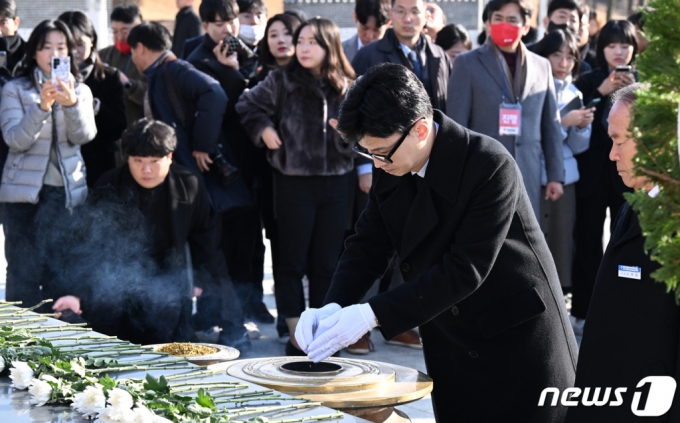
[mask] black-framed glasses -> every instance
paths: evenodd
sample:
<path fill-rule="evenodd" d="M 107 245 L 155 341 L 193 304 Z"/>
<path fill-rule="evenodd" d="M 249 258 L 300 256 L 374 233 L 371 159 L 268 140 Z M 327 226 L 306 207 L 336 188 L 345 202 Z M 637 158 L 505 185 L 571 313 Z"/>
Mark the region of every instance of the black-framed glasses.
<path fill-rule="evenodd" d="M 404 131 L 400 137 L 396 142 L 393 147 L 387 155 L 382 155 L 369 153 L 366 149 L 360 146 L 357 141 L 352 149 L 355 152 L 367 158 L 372 159 L 378 160 L 383 162 L 393 164 L 391 158 L 396 151 L 406 138 L 415 125 L 421 120 L 425 118 L 419 118 L 405 131 Z"/>

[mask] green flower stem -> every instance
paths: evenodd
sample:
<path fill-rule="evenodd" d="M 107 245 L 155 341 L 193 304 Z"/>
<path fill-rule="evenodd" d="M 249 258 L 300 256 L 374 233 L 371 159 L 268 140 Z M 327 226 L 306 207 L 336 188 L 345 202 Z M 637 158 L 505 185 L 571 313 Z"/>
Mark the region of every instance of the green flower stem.
<path fill-rule="evenodd" d="M 229 403 L 241 403 L 259 401 L 305 401 L 299 398 L 282 398 L 279 394 L 274 396 L 269 396 L 249 398 L 242 399 L 236 398 L 229 400 L 225 400 L 215 401 L 216 404 Z M 235 409 L 237 408 L 232 408 Z"/>
<path fill-rule="evenodd" d="M 69 327 L 83 327 L 87 326 L 88 323 L 73 323 L 75 324 L 57 325 L 51 327 L 58 327 L 62 328 Z M 21 329 L 25 329 L 31 332 L 34 328 L 39 329 L 41 329 L 45 327 L 43 326 L 37 325 L 39 326 L 29 326 Z"/>
<path fill-rule="evenodd" d="M 220 395 L 210 395 L 214 398 L 229 398 L 242 397 L 255 396 L 263 394 L 269 394 L 275 392 L 272 390 L 266 390 L 254 391 L 248 392 L 244 392 L 235 394 L 231 394 L 227 393 Z"/>
<path fill-rule="evenodd" d="M 93 330 L 91 328 L 75 327 L 70 328 L 66 327 L 54 326 L 56 327 L 49 327 L 38 329 L 33 329 L 29 331 L 32 333 L 38 333 L 59 332 L 89 332 Z"/>
<path fill-rule="evenodd" d="M 15 325 L 24 325 L 32 322 L 43 321 L 47 321 L 48 319 L 43 317 L 39 317 L 37 318 L 28 318 L 17 320 L 16 319 L 12 320 L 0 320 L 0 325 L 10 324 Z"/>
<path fill-rule="evenodd" d="M 168 380 L 188 378 L 202 377 L 205 376 L 218 374 L 223 372 L 223 370 L 218 370 L 212 369 L 210 370 L 205 370 L 187 373 L 185 374 L 180 374 L 165 376 L 165 379 Z"/>
<path fill-rule="evenodd" d="M 199 386 L 206 385 L 211 386 L 217 382 L 212 381 L 206 381 L 204 382 L 192 382 L 186 383 L 169 385 L 171 386 L 171 388 L 186 386 Z M 221 385 L 227 385 L 227 384 L 240 386 L 245 385 L 241 382 L 237 382 L 225 381 L 223 382 L 218 382 Z"/>
<path fill-rule="evenodd" d="M 311 402 L 309 403 L 297 404 L 293 404 L 281 406 L 259 407 L 255 407 L 251 408 L 247 407 L 240 412 L 232 413 L 228 411 L 219 414 L 227 414 L 229 418 L 245 415 L 251 414 L 277 411 L 281 410 L 294 409 L 299 409 L 315 407 L 322 405 L 318 402 Z"/>
<path fill-rule="evenodd" d="M 147 370 L 151 370 L 156 371 L 163 370 L 186 369 L 192 367 L 186 366 L 167 366 L 163 367 L 153 366 L 145 366 L 136 365 L 132 366 L 128 366 L 124 367 L 112 368 L 97 369 L 89 370 L 93 373 L 110 372 L 117 372 L 138 370 L 140 371 Z"/>
<path fill-rule="evenodd" d="M 0 302 L 0 308 L 8 307 L 22 304 L 22 301 L 11 302 L 1 301 Z"/>
<path fill-rule="evenodd" d="M 277 420 L 275 421 L 269 420 L 268 423 L 294 423 L 303 422 L 316 421 L 329 420 L 343 417 L 343 414 L 340 412 L 335 412 L 337 413 L 316 416 L 304 417 L 298 418 Z M 248 422 L 243 422 L 246 423 Z"/>
<path fill-rule="evenodd" d="M 23 313 L 34 310 L 40 307 L 45 304 L 53 302 L 53 299 L 46 299 L 31 307 L 23 309 L 21 312 L 22 313 Z"/>
<path fill-rule="evenodd" d="M 209 385 L 201 385 L 195 386 L 197 385 L 188 386 L 177 389 L 171 387 L 171 391 L 174 393 L 197 391 L 200 389 L 230 389 L 242 387 L 248 387 L 248 385 L 244 384 L 237 386 L 228 383 L 222 384 L 218 383 L 214 383 Z M 214 396 L 211 392 L 211 396 L 215 397 Z"/>

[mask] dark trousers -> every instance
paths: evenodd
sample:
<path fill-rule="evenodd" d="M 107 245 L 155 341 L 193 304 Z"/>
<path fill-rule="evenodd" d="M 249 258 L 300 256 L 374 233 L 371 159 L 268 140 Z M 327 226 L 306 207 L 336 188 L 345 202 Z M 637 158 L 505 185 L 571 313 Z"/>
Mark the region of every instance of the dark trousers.
<path fill-rule="evenodd" d="M 305 309 L 302 281 L 303 275 L 307 274 L 309 281 L 309 307 L 317 308 L 322 306 L 338 261 L 344 236 L 347 213 L 348 189 L 347 175 L 337 176 L 289 176 L 275 173 L 275 207 L 279 233 L 280 261 L 275 295 L 278 309 L 285 317 L 298 317 Z"/>
<path fill-rule="evenodd" d="M 262 228 L 258 210 L 254 207 L 239 213 L 222 217 L 221 222 L 222 226 L 221 233 L 221 249 L 224 254 L 229 274 L 246 313 L 255 304 L 263 300 L 263 290 L 262 283 L 264 275 L 264 264 L 265 248 L 262 238 Z"/>
<path fill-rule="evenodd" d="M 45 255 L 45 244 L 56 230 L 50 232 L 50 223 L 54 223 L 65 214 L 69 213 L 65 206 L 65 189 L 58 187 L 44 186 L 40 192 L 38 204 L 22 203 L 4 203 L 4 212 L 5 252 L 7 263 L 6 292 L 5 297 L 7 301 L 22 301 L 22 307 L 30 307 L 51 296 L 51 289 L 56 277 L 54 270 L 60 265 L 54 261 L 58 258 Z M 52 305 L 47 305 L 40 311 L 49 311 Z"/>
<path fill-rule="evenodd" d="M 606 217 L 606 211 L 609 207 L 611 219 L 610 227 L 612 231 L 618 211 L 625 201 L 620 188 L 613 182 L 613 176 L 607 167 L 607 172 L 603 172 L 593 190 L 587 195 L 577 195 L 576 204 L 576 214 L 574 246 L 575 250 L 572 271 L 572 290 L 573 296 L 571 313 L 575 318 L 583 319 L 587 317 L 588 310 L 599 267 L 603 257 L 603 228 Z"/>

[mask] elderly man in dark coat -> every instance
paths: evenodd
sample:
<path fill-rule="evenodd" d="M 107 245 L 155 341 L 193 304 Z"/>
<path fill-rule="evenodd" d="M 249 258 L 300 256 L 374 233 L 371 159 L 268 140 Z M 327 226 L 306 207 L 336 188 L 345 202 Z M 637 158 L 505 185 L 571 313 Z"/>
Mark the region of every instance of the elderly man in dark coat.
<path fill-rule="evenodd" d="M 356 226 L 356 235 L 349 237 L 322 309 L 310 309 L 302 315 L 295 336 L 310 358 L 319 362 L 377 325 L 386 339 L 419 325 L 428 372 L 434 380 L 433 402 L 437 422 L 560 422 L 567 411 L 562 407 L 537 407 L 540 394 L 546 386 L 566 388 L 573 384 L 576 361 L 576 343 L 570 328 L 554 263 L 529 203 L 517 164 L 499 142 L 466 129 L 432 108 L 425 90 L 412 73 L 401 66 L 385 64 L 375 67 L 356 82 L 342 106 L 337 128 L 349 142 L 356 142 L 355 149 L 373 158 L 376 167 L 368 204 Z M 405 284 L 357 305 L 373 282 L 381 276 L 396 251 Z"/>
<path fill-rule="evenodd" d="M 659 422 L 680 422 L 680 392 L 667 390 L 670 395 L 664 395 L 669 401 L 665 404 L 657 397 L 652 401 L 652 388 L 638 387 L 639 382 L 649 376 L 670 376 L 676 380 L 680 378 L 678 363 L 680 363 L 680 307 L 676 304 L 674 293 L 666 291 L 666 285 L 653 281 L 651 274 L 660 266 L 645 253 L 645 241 L 636 214 L 628 203 L 624 203 L 617 216 L 614 230 L 600 266 L 583 334 L 575 384 L 581 393 L 573 397 L 578 405 L 569 410 L 566 421 L 571 423 L 634 422 L 645 420 Z M 628 130 L 631 120 L 630 108 L 636 100 L 640 84 L 634 84 L 618 91 L 613 95 L 614 103 L 609 114 L 608 132 L 613 142 L 609 157 L 613 161 L 625 185 L 630 188 L 646 190 L 651 197 L 660 193 L 647 177 L 635 175 L 633 160 L 637 150 L 635 141 Z M 625 388 L 620 406 L 584 406 L 583 401 L 595 399 L 616 401 L 613 391 L 618 388 Z M 653 402 L 658 411 L 655 419 L 635 415 L 632 410 L 651 409 Z M 646 390 L 648 397 L 635 404 L 634 396 Z M 608 395 L 604 390 L 609 387 L 613 389 Z M 592 390 L 601 387 L 600 395 Z"/>

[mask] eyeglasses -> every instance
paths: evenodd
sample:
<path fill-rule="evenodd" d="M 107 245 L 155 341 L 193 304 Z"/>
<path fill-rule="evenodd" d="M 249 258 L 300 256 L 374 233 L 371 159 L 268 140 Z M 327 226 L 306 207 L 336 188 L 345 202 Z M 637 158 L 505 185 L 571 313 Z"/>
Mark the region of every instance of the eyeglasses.
<path fill-rule="evenodd" d="M 406 138 L 415 125 L 421 120 L 425 118 L 420 118 L 409 127 L 400 137 L 396 142 L 390 152 L 386 155 L 382 155 L 369 153 L 366 149 L 360 146 L 357 141 L 352 149 L 355 152 L 365 157 L 370 159 L 374 159 L 379 161 L 392 164 L 391 158 L 395 153 L 396 151 Z"/>

